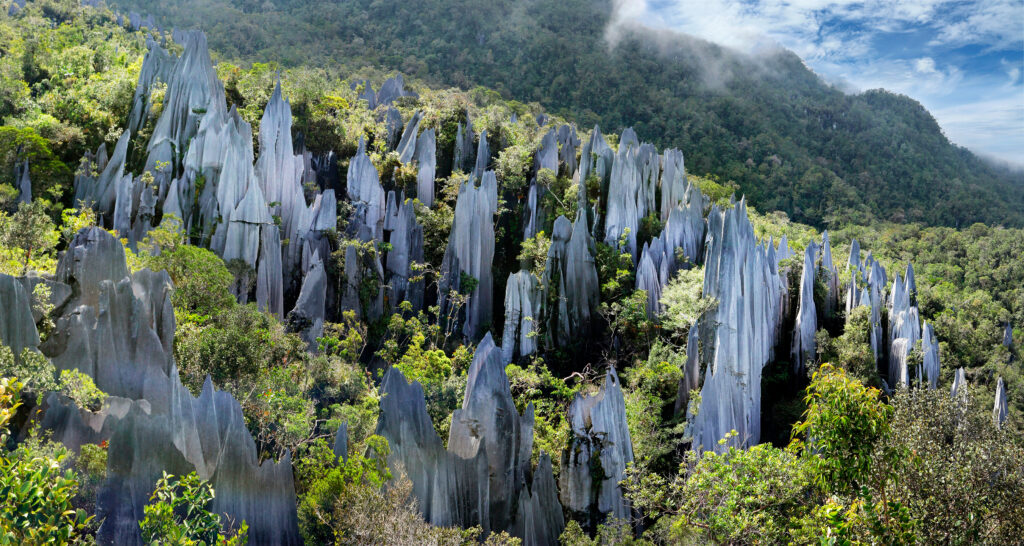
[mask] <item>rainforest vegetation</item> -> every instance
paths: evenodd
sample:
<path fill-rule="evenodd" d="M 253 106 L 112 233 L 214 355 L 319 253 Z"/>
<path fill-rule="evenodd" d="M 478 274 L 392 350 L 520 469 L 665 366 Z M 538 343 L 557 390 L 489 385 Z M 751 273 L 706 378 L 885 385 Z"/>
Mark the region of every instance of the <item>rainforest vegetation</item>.
<path fill-rule="evenodd" d="M 615 150 L 621 130 L 633 126 L 641 139 L 685 153 L 687 180 L 720 208 L 731 208 L 744 195 L 757 238 L 787 239 L 798 257 L 786 262 L 789 286 L 799 287 L 804 250 L 828 233 L 841 284 L 852 282 L 846 258 L 854 240 L 894 276 L 913 263 L 920 318 L 934 327 L 942 362 L 938 389 L 888 389 L 871 347 L 869 318 L 862 307 L 820 317 L 812 363 L 797 372 L 785 340 L 762 372 L 762 443 L 747 447 L 724 437 L 722 450 L 696 452 L 687 433 L 687 412 L 676 407 L 690 328 L 717 303 L 703 293 L 704 266 L 679 271 L 662 291 L 663 312 L 650 315 L 629 252 L 597 240 L 594 248 L 601 303 L 589 336 L 574 348 L 545 349 L 511 361 L 504 370 L 518 412 L 534 407 L 532 463 L 549 453 L 556 482 L 574 433 L 566 414 L 575 397 L 599 392 L 609 367 L 618 371 L 635 459 L 620 484 L 633 509 L 630 520 L 567 513 L 561 544 L 790 543 L 809 544 L 1014 543 L 1024 530 L 1024 378 L 1020 340 L 1024 322 L 1024 186 L 1019 175 L 991 165 L 947 140 L 930 114 L 912 99 L 880 90 L 850 95 L 825 84 L 788 51 L 754 59 L 697 40 L 655 35 L 653 42 L 626 26 L 614 47 L 605 42 L 611 3 L 597 0 L 265 2 L 243 0 L 123 1 L 91 8 L 70 0 L 0 1 L 0 275 L 51 277 L 80 229 L 110 223 L 75 198 L 75 178 L 90 174 L 86 153 L 115 146 L 127 125 L 149 39 L 180 55 L 169 30 L 173 26 L 205 29 L 227 103 L 250 125 L 258 159 L 260 121 L 278 83 L 290 104 L 295 145 L 314 154 L 334 152 L 338 168 L 331 178 L 307 181 L 306 193 L 343 187 L 362 140 L 386 190 L 413 189 L 417 172 L 388 147 L 386 122 L 359 95 L 399 71 L 414 94 L 394 101 L 404 121 L 418 111 L 437 134 L 436 202 L 415 205 L 423 230 L 422 282 L 438 289 L 462 183 L 470 176 L 451 160 L 461 123 L 485 132 L 498 185 L 492 296 L 501 303 L 509 274 L 523 269 L 543 280 L 557 215 L 575 220 L 577 195 L 596 191 L 570 172 L 534 171 L 534 156 L 548 129 L 536 117 L 575 125 L 584 143 L 597 123 Z M 407 302 L 388 302 L 384 316 L 373 319 L 355 309 L 332 310 L 312 348 L 298 335 L 302 327 L 236 297 L 247 264 L 222 260 L 197 233 L 166 215 L 127 255 L 128 269 L 166 271 L 173 283 L 174 357 L 181 383 L 198 396 L 207 378 L 238 401 L 260 461 L 291 461 L 299 531 L 307 544 L 518 544 L 511 534 L 430 525 L 422 519 L 410 479 L 386 463 L 394 447 L 379 434 L 382 376 L 390 366 L 421 385 L 432 425 L 444 443 L 466 393 L 477 343 L 449 327 L 435 298 L 415 313 Z M 39 353 L 18 354 L 0 342 L 0 543 L 89 542 L 98 531 L 97 496 L 108 478 L 108 442 L 71 450 L 51 440 L 36 419 L 51 391 L 98 412 L 107 397 L 88 374 L 58 369 Z M 217 491 L 197 474 L 168 474 L 157 483 L 139 525 L 144 541 L 168 544 L 245 544 L 248 528 L 212 509 Z M 392 243 L 359 242 L 346 235 L 352 206 L 342 199 L 324 263 L 329 291 L 342 292 L 348 246 L 374 257 Z M 154 131 L 167 85 L 156 85 L 149 114 L 129 146 L 125 171 L 146 177 L 147 139 Z M 522 238 L 527 193 L 533 179 L 543 187 L 549 216 L 533 238 Z M 39 338 L 60 330 L 49 294 L 32 292 Z M 651 241 L 665 226 L 654 214 L 640 223 L 638 246 Z M 999 426 L 992 412 L 999 380 L 1004 383 L 1009 416 Z M 153 14 L 161 28 L 130 28 L 127 10 Z M 28 165 L 32 203 L 19 203 L 19 182 Z M 347 449 L 341 458 L 332 448 L 340 424 L 347 426 Z M 949 396 L 959 368 L 964 369 L 967 396 Z M 485 330 L 499 340 L 505 317 L 498 311 Z M 0 338 L 15 331 L 0 311 Z M 1008 323 L 1016 328 L 1012 344 L 1003 343 Z M 285 297 L 287 310 L 300 296 L 295 289 Z"/>

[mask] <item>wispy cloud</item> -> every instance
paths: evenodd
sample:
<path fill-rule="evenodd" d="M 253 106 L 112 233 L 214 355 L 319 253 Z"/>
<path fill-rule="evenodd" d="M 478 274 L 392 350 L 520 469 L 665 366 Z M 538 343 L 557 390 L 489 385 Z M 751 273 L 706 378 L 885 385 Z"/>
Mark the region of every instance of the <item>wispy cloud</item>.
<path fill-rule="evenodd" d="M 819 75 L 850 90 L 881 88 L 908 95 L 924 103 L 954 142 L 1011 162 L 1024 164 L 1024 3 L 1019 0 L 800 0 L 762 2 L 747 0 L 616 0 L 616 22 L 609 27 L 609 35 L 614 37 L 619 21 L 638 21 L 649 26 L 666 27 L 747 52 L 782 46 L 799 54 Z"/>

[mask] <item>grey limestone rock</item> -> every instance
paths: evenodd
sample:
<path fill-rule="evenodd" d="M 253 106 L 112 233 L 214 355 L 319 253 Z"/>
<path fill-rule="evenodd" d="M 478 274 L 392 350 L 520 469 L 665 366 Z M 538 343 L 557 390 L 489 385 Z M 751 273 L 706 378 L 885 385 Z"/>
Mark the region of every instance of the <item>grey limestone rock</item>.
<path fill-rule="evenodd" d="M 474 167 L 472 172 L 472 176 L 479 180 L 484 177 L 490 164 L 490 151 L 487 139 L 487 131 L 485 128 L 480 134 L 476 153 Z"/>
<path fill-rule="evenodd" d="M 176 63 L 176 57 L 169 53 L 153 40 L 146 38 L 147 52 L 144 58 L 132 101 L 132 109 L 129 116 L 128 129 L 132 134 L 138 134 L 142 128 L 150 112 L 152 87 L 158 82 L 167 83 Z"/>
<path fill-rule="evenodd" d="M 212 508 L 232 521 L 247 520 L 250 544 L 297 544 L 299 539 L 290 461 L 258 463 L 255 444 L 247 431 L 239 404 L 226 392 L 215 392 L 209 379 L 197 399 L 181 384 L 173 358 L 174 315 L 170 300 L 172 288 L 168 274 L 143 270 L 129 274 L 122 245 L 107 232 L 97 227 L 83 229 L 75 236 L 57 266 L 56 283 L 68 284 L 71 296 L 57 308 L 56 329 L 39 349 L 61 370 L 75 368 L 91 376 L 100 389 L 112 396 L 96 415 L 70 407 L 66 400 L 50 397 L 42 423 L 75 449 L 85 442 L 109 439 L 108 477 L 99 496 L 98 508 L 101 525 L 97 537 L 102 544 L 141 544 L 138 522 L 143 516 L 142 509 L 162 472 L 181 474 L 196 470 L 201 478 L 211 480 L 218 494 Z"/>
<path fill-rule="evenodd" d="M 98 177 L 92 177 L 90 173 L 75 177 L 75 193 L 74 202 L 92 206 L 102 218 L 112 220 L 117 193 L 118 185 L 125 175 L 124 171 L 130 137 L 130 133 L 125 131 L 119 138 L 112 155 L 107 160 L 105 148 L 101 147 L 96 154 L 97 166 L 102 169 Z"/>
<path fill-rule="evenodd" d="M 535 278 L 529 271 L 524 269 L 510 275 L 506 284 L 506 291 L 504 304 L 505 314 L 504 330 L 502 337 L 502 357 L 504 362 L 511 362 L 515 356 L 528 356 L 537 351 L 538 322 L 540 318 L 542 292 Z"/>
<path fill-rule="evenodd" d="M 409 163 L 414 159 L 417 143 L 417 137 L 419 130 L 419 126 L 423 116 L 422 112 L 416 111 L 406 125 L 400 141 L 396 150 L 402 163 Z"/>
<path fill-rule="evenodd" d="M 667 221 L 671 213 L 677 205 L 684 202 L 688 184 L 685 170 L 683 153 L 677 149 L 666 149 L 663 155 L 663 168 L 661 178 L 661 192 L 660 215 L 663 222 Z"/>
<path fill-rule="evenodd" d="M 1008 413 L 1005 384 L 1003 378 L 999 377 L 997 381 L 993 411 L 993 419 L 997 427 L 1001 427 L 1006 420 Z"/>
<path fill-rule="evenodd" d="M 701 384 L 700 379 L 699 338 L 700 326 L 696 323 L 690 327 L 688 334 L 686 350 L 686 364 L 683 375 L 679 383 L 674 411 L 675 415 L 683 415 L 687 411 L 690 399 L 690 395 L 691 391 L 699 389 Z"/>
<path fill-rule="evenodd" d="M 543 453 L 530 481 L 530 459 L 532 451 L 533 409 L 531 405 L 521 417 L 512 399 L 500 352 L 488 333 L 479 345 L 469 372 L 466 392 L 462 407 L 453 414 L 447 450 L 430 422 L 422 389 L 418 383 L 409 384 L 397 369 L 388 369 L 381 386 L 382 400 L 377 432 L 388 440 L 391 447 L 389 462 L 392 468 L 401 467 L 413 483 L 413 494 L 426 521 L 436 525 L 481 526 L 485 534 L 507 530 L 524 540 L 524 544 L 546 544 L 561 534 L 564 525 L 548 458 Z"/>
<path fill-rule="evenodd" d="M 339 426 L 336 432 L 333 448 L 334 457 L 339 457 L 343 460 L 347 461 L 348 457 L 348 427 L 347 422 L 342 422 Z"/>
<path fill-rule="evenodd" d="M 817 246 L 812 242 L 805 250 L 803 270 L 801 274 L 801 285 L 799 297 L 799 308 L 794 329 L 791 349 L 795 373 L 802 373 L 806 368 L 806 363 L 813 360 L 815 356 L 815 335 L 817 331 L 817 314 L 814 299 L 814 286 L 815 282 Z"/>
<path fill-rule="evenodd" d="M 449 290 L 459 290 L 463 273 L 478 281 L 475 289 L 470 293 L 461 312 L 461 330 L 467 338 L 476 339 L 483 334 L 484 327 L 491 322 L 493 302 L 493 282 L 491 267 L 494 255 L 494 228 L 493 217 L 497 210 L 497 181 L 493 171 L 486 171 L 478 187 L 471 178 L 460 186 L 455 209 L 455 215 L 442 267 L 440 287 L 441 316 L 448 317 L 453 316 L 452 300 L 448 296 Z"/>
<path fill-rule="evenodd" d="M 359 149 L 356 156 L 351 160 L 347 176 L 347 191 L 349 199 L 356 209 L 352 224 L 349 228 L 355 231 L 354 236 L 363 241 L 381 240 L 383 236 L 383 227 L 386 209 L 386 197 L 376 169 L 365 152 L 365 146 L 361 138 Z"/>
<path fill-rule="evenodd" d="M 965 397 L 968 395 L 966 378 L 965 377 L 964 369 L 962 367 L 957 369 L 951 387 L 950 396 L 955 399 L 959 396 Z"/>
<path fill-rule="evenodd" d="M 272 314 L 276 317 L 282 318 L 284 314 L 284 304 L 283 269 L 281 248 L 280 229 L 275 225 L 263 225 L 260 230 L 260 246 L 257 271 L 256 290 L 256 302 L 259 308 Z"/>
<path fill-rule="evenodd" d="M 314 253 L 312 259 L 309 270 L 305 277 L 295 306 L 289 314 L 288 321 L 292 328 L 300 333 L 300 337 L 307 343 L 309 350 L 315 351 L 317 347 L 317 339 L 322 336 L 325 317 L 326 299 L 326 274 L 323 263 L 318 253 Z"/>
<path fill-rule="evenodd" d="M 756 242 L 752 225 L 747 216 L 745 202 L 741 200 L 735 207 L 724 211 L 714 207 L 708 217 L 708 231 L 704 275 L 704 296 L 718 300 L 718 306 L 700 321 L 702 345 L 706 348 L 701 360 L 707 364 L 701 392 L 701 402 L 697 416 L 692 418 L 689 427 L 695 451 L 728 449 L 717 442 L 732 430 L 738 431 L 737 444 L 754 445 L 760 440 L 761 372 L 766 362 L 772 357 L 782 315 L 780 309 L 786 282 L 779 276 L 777 263 L 769 264 L 767 246 Z"/>
<path fill-rule="evenodd" d="M 0 342 L 11 349 L 15 358 L 19 358 L 24 349 L 36 350 L 40 342 L 35 320 L 33 316 L 31 294 L 17 278 L 6 275 L 0 273 L 0 306 L 4 311 L 0 316 Z"/>
<path fill-rule="evenodd" d="M 475 151 L 473 146 L 473 142 L 475 137 L 471 120 L 467 111 L 465 126 L 461 122 L 458 124 L 453 155 L 453 170 L 460 170 L 467 173 L 472 172 L 475 162 Z"/>
<path fill-rule="evenodd" d="M 404 77 L 400 74 L 396 74 L 395 76 L 386 80 L 385 81 L 376 95 L 376 105 L 390 105 L 396 100 L 403 97 L 419 97 L 416 93 L 405 89 L 404 84 Z"/>
<path fill-rule="evenodd" d="M 1003 345 L 1008 348 L 1011 348 L 1013 344 L 1013 330 L 1012 325 L 1008 322 L 1005 327 L 1004 331 L 1003 340 Z"/>
<path fill-rule="evenodd" d="M 542 284 L 544 296 L 543 313 L 547 328 L 546 344 L 550 347 L 569 347 L 578 343 L 588 333 L 592 317 L 597 313 L 599 301 L 599 289 L 593 241 L 588 228 L 585 215 L 580 209 L 573 224 L 562 215 L 555 221 Z"/>
<path fill-rule="evenodd" d="M 624 396 L 615 369 L 608 368 L 604 384 L 594 396 L 584 396 L 578 393 L 569 407 L 568 414 L 572 435 L 562 457 L 560 481 L 561 499 L 564 506 L 572 511 L 588 515 L 601 514 L 620 519 L 630 519 L 631 507 L 619 484 L 625 477 L 625 468 L 634 460 L 633 449 L 627 423 Z M 599 459 L 603 476 L 597 477 L 593 475 L 594 459 Z"/>
<path fill-rule="evenodd" d="M 559 149 L 559 162 L 564 168 L 564 173 L 571 175 L 577 171 L 578 165 L 576 154 L 577 149 L 579 149 L 581 142 L 576 132 L 576 128 L 571 125 L 561 125 L 558 129 L 557 138 Z"/>
<path fill-rule="evenodd" d="M 19 170 L 20 172 L 16 175 L 16 179 L 18 182 L 19 193 L 18 200 L 19 203 L 32 203 L 32 187 L 30 177 L 29 160 L 25 160 L 24 164 Z"/>
<path fill-rule="evenodd" d="M 417 312 L 423 308 L 424 296 L 424 280 L 410 280 L 417 276 L 412 264 L 424 262 L 424 249 L 423 228 L 417 221 L 412 201 L 403 199 L 402 205 L 395 205 L 397 212 L 390 238 L 392 249 L 387 253 L 386 268 L 393 296 L 392 301 L 394 305 L 407 300 L 412 306 L 413 312 Z"/>
<path fill-rule="evenodd" d="M 633 132 L 627 128 L 620 139 L 619 148 L 612 165 L 608 191 L 605 225 L 604 242 L 613 246 L 619 247 L 621 237 L 626 236 L 625 245 L 622 250 L 631 254 L 635 263 L 638 257 L 636 242 L 640 219 L 644 216 L 646 201 L 641 178 L 641 167 L 639 163 L 639 146 L 634 146 L 635 138 L 627 137 Z"/>
<path fill-rule="evenodd" d="M 422 132 L 416 141 L 415 158 L 418 164 L 417 183 L 417 198 L 428 207 L 433 206 L 434 192 L 434 182 L 436 171 L 436 138 L 434 129 L 429 129 Z"/>
<path fill-rule="evenodd" d="M 936 389 L 938 385 L 940 370 L 939 344 L 933 328 L 931 324 L 925 323 L 922 330 L 922 338 L 923 362 L 918 378 L 919 384 L 927 384 L 930 389 Z"/>

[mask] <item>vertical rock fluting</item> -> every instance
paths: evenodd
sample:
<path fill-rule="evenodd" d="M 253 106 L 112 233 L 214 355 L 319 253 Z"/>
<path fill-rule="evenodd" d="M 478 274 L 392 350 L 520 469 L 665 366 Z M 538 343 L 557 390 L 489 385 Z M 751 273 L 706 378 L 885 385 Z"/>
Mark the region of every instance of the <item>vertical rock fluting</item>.
<path fill-rule="evenodd" d="M 417 198 L 428 207 L 432 207 L 434 198 L 434 182 L 436 171 L 436 137 L 434 129 L 427 129 L 416 140 L 415 159 L 418 163 L 417 184 Z"/>
<path fill-rule="evenodd" d="M 478 339 L 492 320 L 493 294 L 492 266 L 495 241 L 493 217 L 497 210 L 497 181 L 493 171 L 486 171 L 478 187 L 472 178 L 459 187 L 451 232 L 442 267 L 439 297 L 442 317 L 453 317 L 458 314 L 462 332 L 468 339 Z M 465 276 L 472 278 L 477 286 L 467 291 L 465 303 L 462 309 L 455 309 L 455 304 L 448 291 L 465 290 L 464 281 L 468 280 Z"/>
<path fill-rule="evenodd" d="M 411 280 L 419 274 L 412 269 L 415 263 L 424 263 L 424 246 L 423 229 L 416 219 L 413 202 L 403 199 L 402 205 L 395 204 L 396 213 L 390 236 L 391 250 L 387 253 L 386 266 L 388 280 L 393 296 L 391 300 L 395 306 L 404 301 L 410 302 L 413 312 L 417 312 L 423 308 L 424 298 L 424 283 L 423 279 Z"/>
<path fill-rule="evenodd" d="M 91 377 L 111 398 L 103 412 L 94 415 L 69 406 L 66 400 L 50 396 L 41 423 L 76 450 L 84 441 L 110 441 L 107 479 L 98 497 L 99 542 L 105 544 L 141 544 L 138 523 L 157 479 L 165 471 L 178 475 L 195 470 L 201 478 L 210 480 L 218 494 L 212 509 L 233 521 L 247 521 L 250 544 L 299 544 L 294 487 L 289 459 L 259 464 L 254 443 L 246 428 L 240 405 L 226 392 L 216 392 L 209 379 L 197 399 L 180 382 L 172 351 L 175 323 L 170 298 L 172 287 L 166 272 L 139 271 L 129 274 L 122 245 L 107 232 L 96 227 L 80 230 L 59 262 L 53 289 L 68 298 L 58 304 L 54 332 L 39 349 L 60 370 L 77 369 Z M 31 345 L 32 337 L 4 332 L 5 339 Z M 0 275 L 0 299 L 18 290 L 5 288 L 5 278 Z"/>
<path fill-rule="evenodd" d="M 525 544 L 548 544 L 561 534 L 564 524 L 547 454 L 541 454 L 541 464 L 530 474 L 533 434 L 533 405 L 520 416 L 512 399 L 501 353 L 488 334 L 479 344 L 469 371 L 467 387 L 462 407 L 453 414 L 447 450 L 443 446 L 427 415 L 424 396 L 419 383 L 408 384 L 400 372 L 393 368 L 386 373 L 381 388 L 383 396 L 377 432 L 388 440 L 392 450 L 388 462 L 394 468 L 402 466 L 413 484 L 413 493 L 426 520 L 437 525 L 481 526 L 485 533 L 508 531 L 523 539 Z"/>
<path fill-rule="evenodd" d="M 381 240 L 383 235 L 383 226 L 386 209 L 385 194 L 376 169 L 365 152 L 365 143 L 361 138 L 356 156 L 351 160 L 347 176 L 347 191 L 349 199 L 355 209 L 349 228 L 355 237 L 362 241 Z"/>
<path fill-rule="evenodd" d="M 299 332 L 300 337 L 306 342 L 309 350 L 314 352 L 317 348 L 317 339 L 322 336 L 326 311 L 326 290 L 327 280 L 324 265 L 317 251 L 313 253 L 309 270 L 304 279 L 296 304 L 288 316 L 288 320 L 291 330 Z"/>
<path fill-rule="evenodd" d="M 993 420 L 997 427 L 1001 427 L 1004 423 L 1008 414 L 1008 408 L 1007 404 L 1005 383 L 1002 377 L 998 377 L 993 408 Z"/>
<path fill-rule="evenodd" d="M 778 273 L 778 264 L 768 264 L 768 250 L 755 240 L 753 227 L 748 219 L 744 200 L 724 212 L 713 206 L 708 218 L 708 231 L 703 294 L 718 301 L 718 306 L 700 321 L 705 350 L 706 373 L 701 390 L 701 402 L 698 414 L 692 418 L 689 426 L 695 450 L 720 450 L 728 448 L 717 443 L 731 430 L 737 430 L 739 445 L 754 445 L 760 440 L 761 371 L 766 362 L 771 358 L 781 322 L 780 307 L 786 284 Z"/>
<path fill-rule="evenodd" d="M 542 292 L 534 276 L 526 269 L 510 275 L 506 284 L 506 292 L 504 304 L 505 318 L 502 340 L 502 355 L 504 363 L 510 362 L 517 356 L 527 356 L 536 352 L 538 343 L 538 323 L 540 317 Z"/>
<path fill-rule="evenodd" d="M 798 314 L 794 328 L 791 349 L 794 373 L 803 373 L 806 368 L 806 363 L 815 359 L 815 335 L 817 331 L 817 313 L 814 298 L 814 292 L 817 252 L 817 244 L 811 243 L 805 250 L 800 286 Z"/>
<path fill-rule="evenodd" d="M 604 222 L 598 212 L 606 209 L 608 188 L 612 167 L 615 157 L 615 153 L 606 142 L 599 128 L 595 126 L 587 142 L 582 148 L 579 169 L 579 182 L 582 190 L 587 187 L 588 181 L 592 176 L 596 178 L 599 191 L 599 201 L 597 207 L 591 207 L 587 198 L 587 191 L 578 191 L 578 206 L 587 212 L 588 223 L 591 227 L 594 237 L 598 237 L 599 224 Z"/>
<path fill-rule="evenodd" d="M 617 374 L 610 367 L 606 374 L 604 384 L 594 396 L 584 396 L 578 393 L 568 408 L 568 417 L 572 430 L 572 436 L 562 456 L 560 480 L 561 501 L 565 507 L 587 519 L 596 514 L 627 520 L 631 518 L 631 507 L 619 484 L 625 477 L 625 468 L 634 460 L 631 440 L 627 422 L 624 398 Z M 600 468 L 600 475 L 595 476 L 594 468 Z M 592 525 L 601 522 L 589 521 Z"/>
<path fill-rule="evenodd" d="M 32 203 L 32 187 L 30 177 L 29 161 L 26 159 L 20 169 L 16 169 L 16 178 L 19 191 L 18 200 L 19 203 Z"/>
<path fill-rule="evenodd" d="M 579 343 L 588 333 L 592 318 L 597 312 L 599 300 L 599 284 L 594 253 L 594 244 L 582 210 L 579 210 L 574 224 L 562 215 L 555 221 L 542 284 L 543 296 L 543 319 L 546 324 L 546 344 L 549 348 L 560 347 L 570 347 Z"/>
<path fill-rule="evenodd" d="M 127 129 L 131 134 L 138 134 L 145 123 L 151 109 L 151 101 L 152 87 L 157 83 L 167 83 L 174 68 L 177 59 L 148 37 L 146 41 L 147 52 L 144 58 L 132 101 L 132 106 Z"/>
<path fill-rule="evenodd" d="M 621 249 L 632 256 L 635 264 L 637 260 L 637 238 L 640 218 L 645 215 L 646 201 L 641 179 L 640 148 L 633 131 L 627 128 L 620 139 L 619 147 L 613 162 L 609 181 L 605 222 L 604 242 L 615 247 L 620 247 L 620 238 L 626 238 Z"/>

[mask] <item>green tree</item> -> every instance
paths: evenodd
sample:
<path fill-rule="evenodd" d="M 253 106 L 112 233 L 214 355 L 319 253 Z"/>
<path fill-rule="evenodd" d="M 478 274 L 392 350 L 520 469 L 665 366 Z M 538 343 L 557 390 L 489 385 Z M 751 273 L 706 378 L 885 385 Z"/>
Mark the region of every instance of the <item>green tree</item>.
<path fill-rule="evenodd" d="M 225 546 L 244 546 L 247 542 L 248 525 L 243 521 L 234 526 L 224 526 L 219 515 L 209 510 L 215 495 L 213 487 L 193 473 L 178 478 L 164 472 L 163 477 L 158 480 L 154 491 L 150 497 L 150 503 L 144 507 L 144 518 L 140 523 L 142 539 L 147 544 L 190 546 L 199 544 Z"/>
<path fill-rule="evenodd" d="M 54 224 L 48 215 L 42 201 L 34 201 L 30 203 L 20 203 L 17 212 L 10 216 L 0 216 L 0 245 L 21 252 L 22 275 L 27 274 L 33 257 L 39 255 L 48 255 L 54 250 L 59 239 L 59 235 L 55 228 Z"/>

